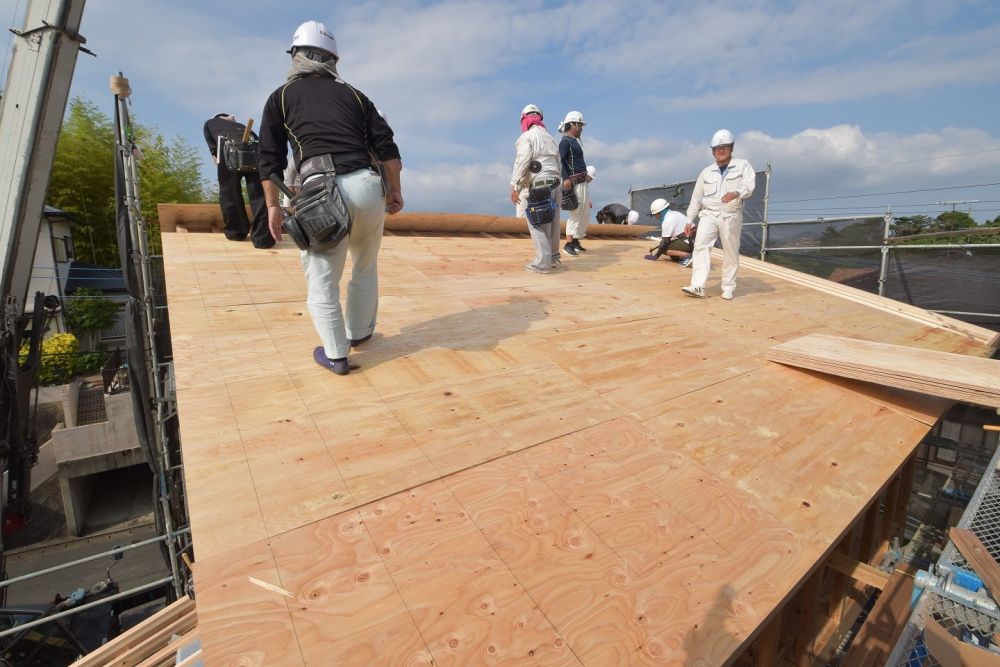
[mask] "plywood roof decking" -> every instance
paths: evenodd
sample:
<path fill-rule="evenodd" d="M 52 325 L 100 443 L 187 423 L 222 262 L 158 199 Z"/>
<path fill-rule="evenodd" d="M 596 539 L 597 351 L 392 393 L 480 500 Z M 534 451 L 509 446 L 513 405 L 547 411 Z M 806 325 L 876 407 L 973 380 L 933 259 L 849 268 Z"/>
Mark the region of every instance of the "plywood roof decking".
<path fill-rule="evenodd" d="M 689 299 L 678 292 L 690 274 L 675 264 L 642 261 L 647 241 L 594 239 L 568 270 L 546 276 L 524 272 L 531 241 L 477 237 L 385 237 L 380 262 L 382 298 L 376 337 L 352 357 L 362 369 L 340 378 L 314 365 L 310 354 L 317 341 L 304 306 L 305 287 L 297 252 L 287 243 L 267 252 L 211 234 L 165 234 L 163 239 L 187 486 L 195 550 L 199 623 L 207 664 L 539 664 L 723 663 L 734 658 L 878 493 L 947 406 L 943 401 L 783 367 L 763 359 L 769 346 L 813 331 L 977 355 L 987 351 L 981 343 L 762 274 L 743 271 L 735 301 Z"/>

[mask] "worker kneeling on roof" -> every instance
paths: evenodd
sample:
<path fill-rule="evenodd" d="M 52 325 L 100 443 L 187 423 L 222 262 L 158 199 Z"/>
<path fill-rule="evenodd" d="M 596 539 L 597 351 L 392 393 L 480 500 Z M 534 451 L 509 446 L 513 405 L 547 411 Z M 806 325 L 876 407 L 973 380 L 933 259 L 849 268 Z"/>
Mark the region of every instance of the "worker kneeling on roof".
<path fill-rule="evenodd" d="M 260 172 L 267 202 L 270 232 L 278 242 L 286 230 L 301 249 L 301 259 L 308 286 L 307 306 L 323 345 L 314 349 L 315 362 L 338 375 L 346 375 L 351 367 L 347 359 L 349 350 L 369 340 L 375 328 L 378 305 L 377 257 L 382 239 L 385 213 L 394 214 L 404 208 L 400 182 L 401 160 L 392 130 L 371 101 L 337 74 L 339 55 L 335 38 L 321 22 L 307 21 L 295 31 L 289 52 L 293 61 L 286 82 L 271 94 L 263 109 L 260 138 Z M 275 174 L 280 182 L 290 144 L 303 187 L 293 201 L 294 216 L 284 216 L 278 200 L 279 186 L 270 180 Z M 352 275 L 347 287 L 346 308 L 341 309 L 339 285 L 348 251 L 352 259 Z M 386 185 L 377 171 L 381 165 Z"/>
<path fill-rule="evenodd" d="M 661 239 L 659 245 L 643 258 L 654 261 L 664 254 L 674 261 L 680 262 L 681 266 L 686 267 L 690 265 L 696 229 L 688 230 L 688 218 L 682 213 L 670 209 L 670 204 L 666 199 L 659 198 L 650 203 L 650 214 L 661 223 Z"/>

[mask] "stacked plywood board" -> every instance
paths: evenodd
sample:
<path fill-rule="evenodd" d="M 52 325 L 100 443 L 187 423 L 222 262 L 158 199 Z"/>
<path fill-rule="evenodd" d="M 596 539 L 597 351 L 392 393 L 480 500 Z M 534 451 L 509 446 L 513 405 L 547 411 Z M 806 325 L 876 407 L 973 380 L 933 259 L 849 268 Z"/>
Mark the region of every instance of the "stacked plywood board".
<path fill-rule="evenodd" d="M 74 663 L 74 667 L 106 667 L 110 665 L 126 667 L 164 667 L 176 665 L 191 667 L 200 663 L 200 648 L 198 648 L 197 611 L 193 600 L 185 596 Z M 183 660 L 181 654 L 187 655 Z"/>
<path fill-rule="evenodd" d="M 785 364 L 850 378 L 985 406 L 1000 407 L 1000 361 L 837 336 L 811 334 L 772 347 L 767 353 L 767 359 Z"/>
<path fill-rule="evenodd" d="M 380 257 L 380 311 L 374 338 L 350 357 L 361 369 L 339 378 L 313 364 L 311 354 L 317 340 L 308 316 L 299 254 L 286 242 L 266 252 L 210 234 L 164 234 L 163 242 L 186 481 L 196 556 L 195 581 L 203 653 L 210 665 L 726 664 L 739 655 L 871 504 L 949 403 L 937 398 L 811 374 L 767 362 L 765 354 L 775 343 L 818 332 L 973 355 L 990 352 L 981 339 L 881 311 L 762 273 L 743 272 L 735 301 L 686 299 L 680 292 L 690 273 L 673 263 L 643 261 L 643 240 L 591 240 L 588 253 L 548 276 L 525 272 L 533 248 L 527 238 L 387 236 Z"/>

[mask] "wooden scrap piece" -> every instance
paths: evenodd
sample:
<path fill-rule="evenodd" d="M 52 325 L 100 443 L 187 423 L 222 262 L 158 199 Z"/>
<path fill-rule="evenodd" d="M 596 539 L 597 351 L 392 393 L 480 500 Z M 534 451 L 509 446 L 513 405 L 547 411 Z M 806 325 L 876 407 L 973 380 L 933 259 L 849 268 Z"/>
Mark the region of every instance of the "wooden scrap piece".
<path fill-rule="evenodd" d="M 1000 567 L 982 543 L 978 536 L 966 529 L 954 527 L 949 531 L 949 537 L 975 572 L 983 581 L 990 595 L 995 599 L 1000 595 Z"/>
<path fill-rule="evenodd" d="M 1000 407 L 1000 361 L 963 355 L 820 334 L 811 334 L 771 347 L 765 357 L 772 361 L 831 374 L 981 405 Z"/>

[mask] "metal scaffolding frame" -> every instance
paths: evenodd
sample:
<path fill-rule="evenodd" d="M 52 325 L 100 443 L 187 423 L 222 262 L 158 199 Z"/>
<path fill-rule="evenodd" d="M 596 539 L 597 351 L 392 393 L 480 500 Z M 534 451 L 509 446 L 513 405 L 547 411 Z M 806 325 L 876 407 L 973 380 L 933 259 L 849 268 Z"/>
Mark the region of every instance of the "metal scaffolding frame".
<path fill-rule="evenodd" d="M 947 630 L 955 634 L 975 633 L 988 637 L 1000 632 L 1000 612 L 970 604 L 967 600 L 951 595 L 945 590 L 925 590 L 913 610 L 911 616 L 886 664 L 890 666 L 936 667 L 941 664 L 928 654 L 923 642 L 923 628 L 928 616 L 933 616 Z M 999 446 L 990 461 L 988 472 L 982 479 L 957 526 L 968 529 L 978 536 L 994 560 L 1000 559 L 1000 453 Z M 938 560 L 938 564 L 947 567 L 968 569 L 968 564 L 950 540 Z"/>

